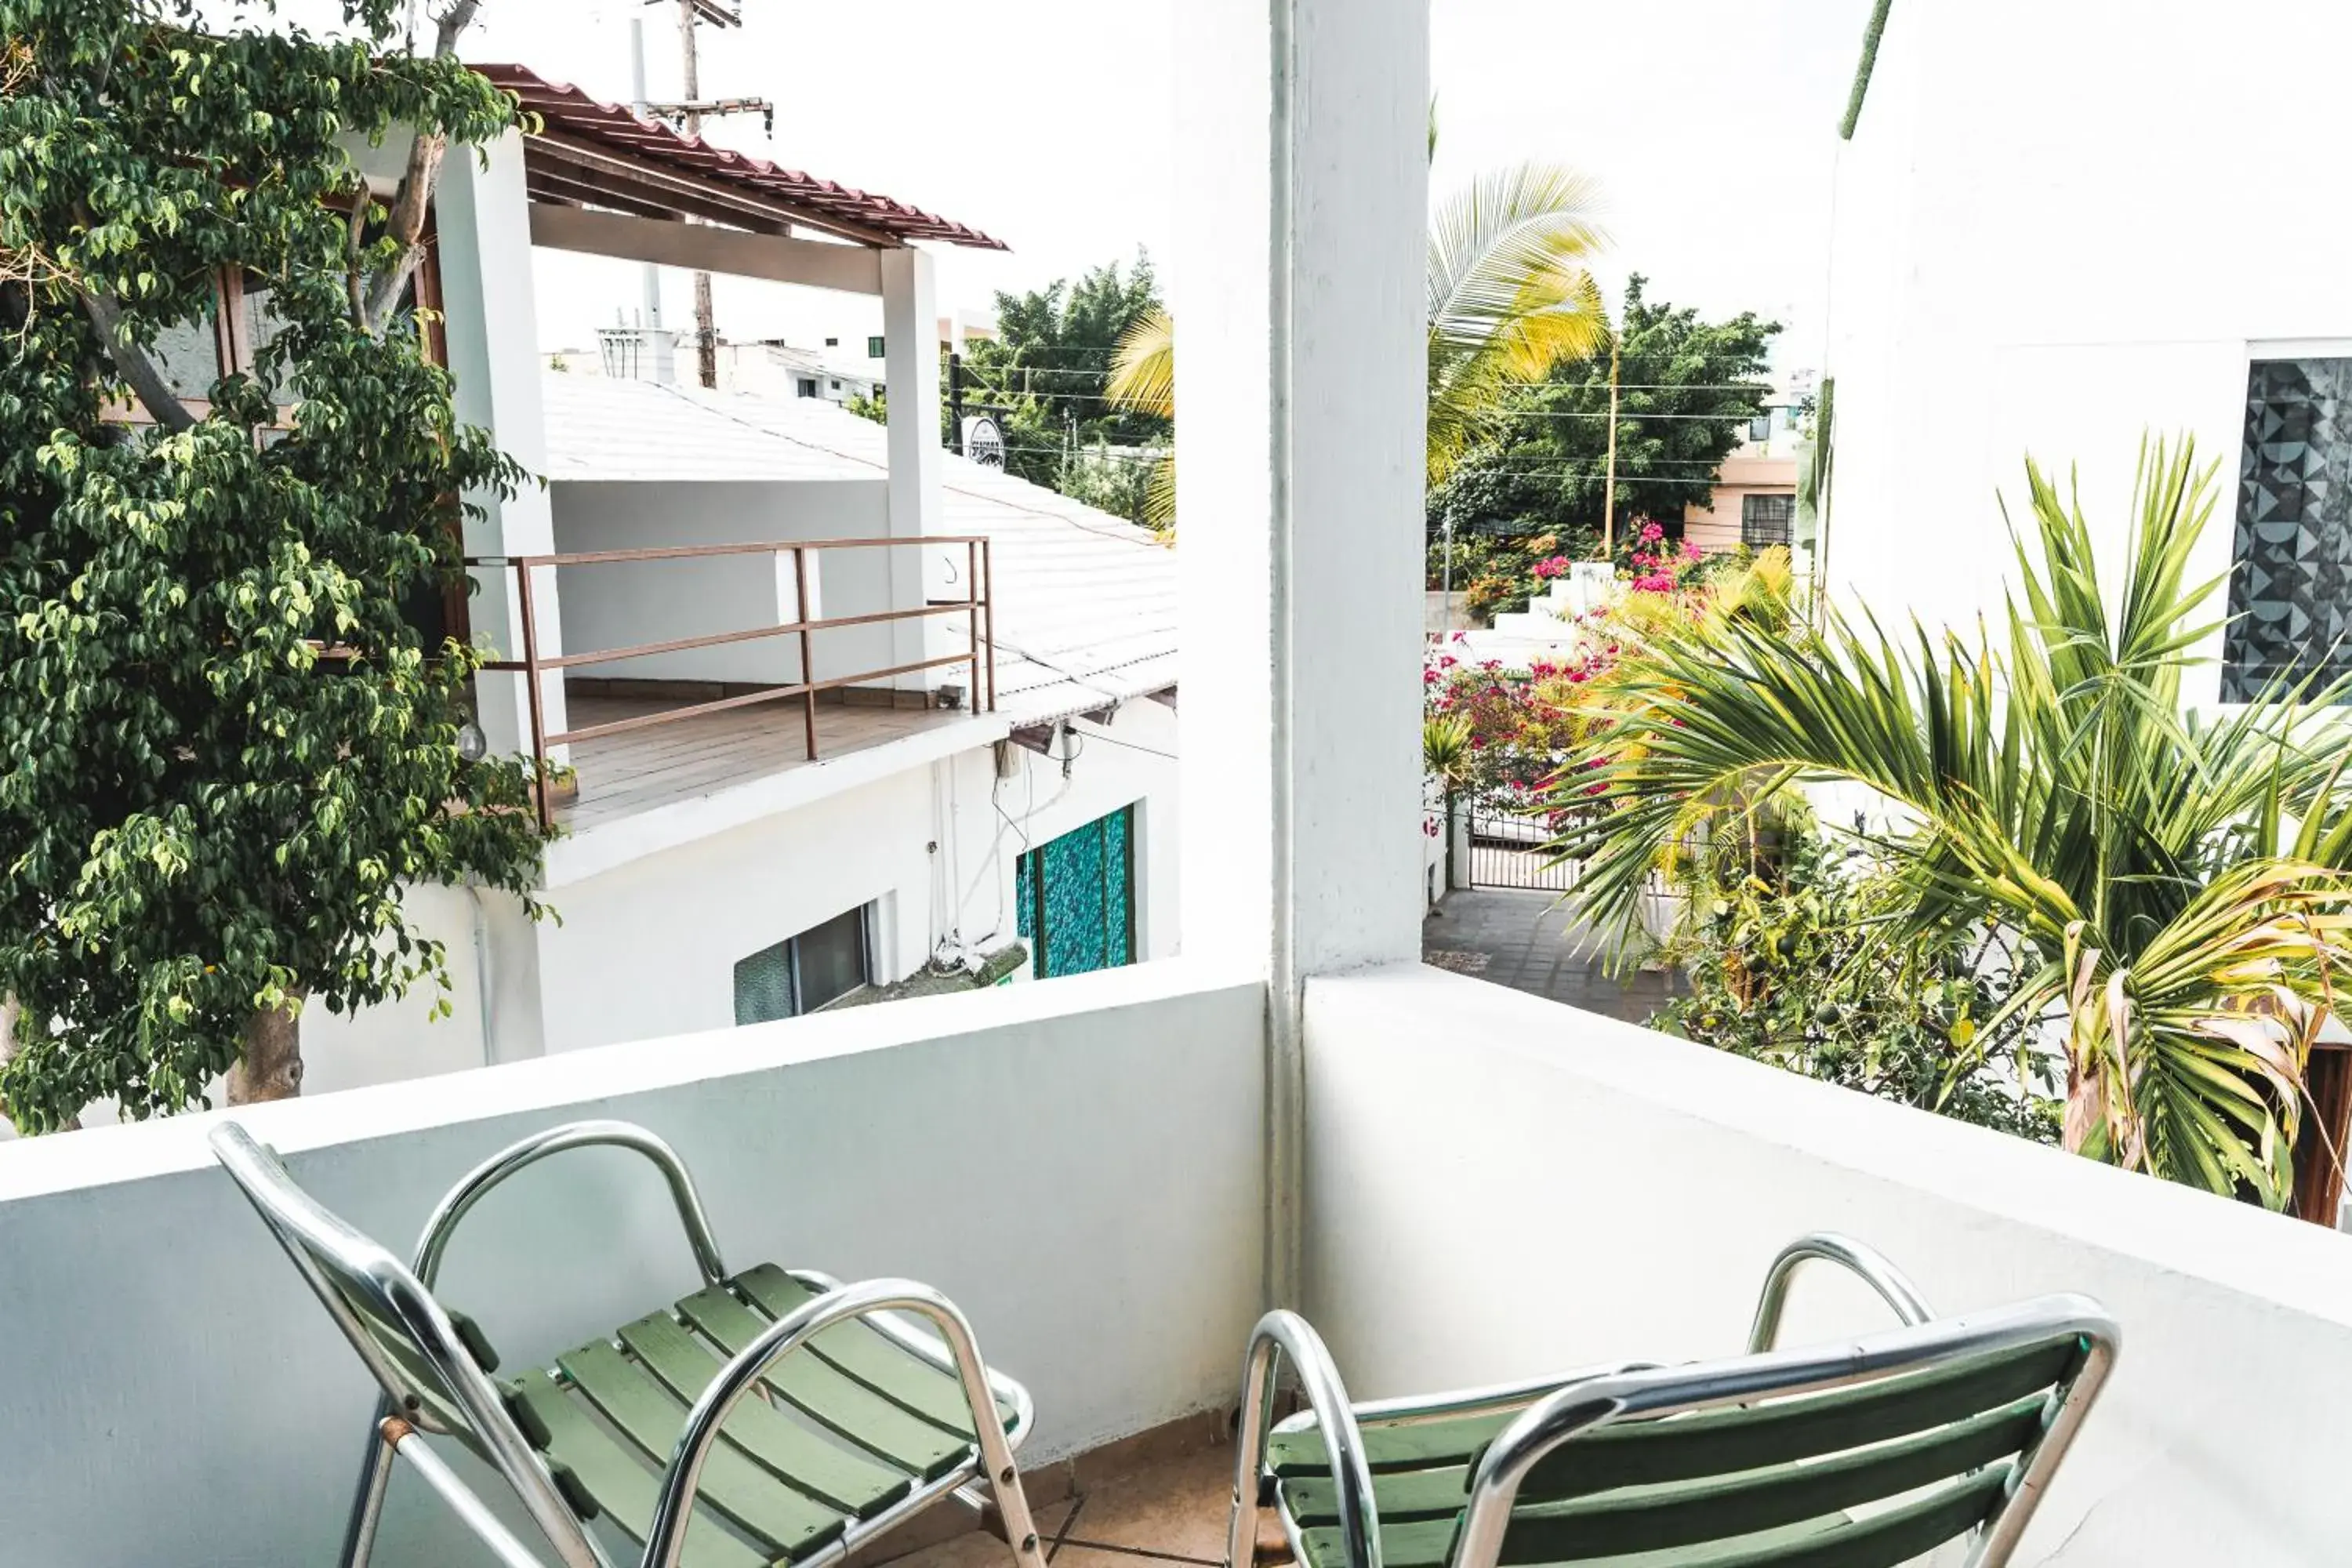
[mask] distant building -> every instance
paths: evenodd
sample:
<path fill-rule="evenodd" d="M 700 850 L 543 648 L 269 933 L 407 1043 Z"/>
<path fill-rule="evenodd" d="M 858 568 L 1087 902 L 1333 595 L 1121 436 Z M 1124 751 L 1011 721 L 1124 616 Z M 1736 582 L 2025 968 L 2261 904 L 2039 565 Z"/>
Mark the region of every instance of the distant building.
<path fill-rule="evenodd" d="M 775 397 L 815 398 L 837 404 L 878 395 L 886 385 L 882 357 L 853 359 L 839 349 L 822 351 L 795 346 L 776 339 L 748 342 L 721 342 L 717 353 L 719 390 Z M 878 349 L 882 341 L 876 337 L 865 346 Z"/>
<path fill-rule="evenodd" d="M 1774 545 L 1797 546 L 1797 492 L 1801 447 L 1804 439 L 1796 395 L 1788 393 L 1752 420 L 1741 443 L 1721 464 L 1715 488 L 1705 501 L 1687 505 L 1684 521 L 1684 537 L 1709 553 L 1745 546 L 1759 549 Z"/>

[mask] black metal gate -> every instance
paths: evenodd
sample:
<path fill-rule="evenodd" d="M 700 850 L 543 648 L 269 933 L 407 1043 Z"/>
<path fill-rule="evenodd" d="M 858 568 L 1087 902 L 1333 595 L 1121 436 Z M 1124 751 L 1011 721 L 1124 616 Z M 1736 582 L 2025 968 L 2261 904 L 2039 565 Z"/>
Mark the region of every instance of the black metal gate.
<path fill-rule="evenodd" d="M 1475 804 L 1468 807 L 1469 838 L 1469 881 L 1473 887 L 1526 889 L 1560 893 L 1575 886 L 1579 864 L 1559 859 L 1549 845 L 1553 835 L 1543 814 L 1526 816 Z"/>

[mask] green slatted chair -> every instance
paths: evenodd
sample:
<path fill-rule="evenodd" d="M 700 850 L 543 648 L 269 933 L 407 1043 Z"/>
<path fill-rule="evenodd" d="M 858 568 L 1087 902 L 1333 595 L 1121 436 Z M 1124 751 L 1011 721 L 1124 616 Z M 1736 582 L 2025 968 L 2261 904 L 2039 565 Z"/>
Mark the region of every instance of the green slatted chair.
<path fill-rule="evenodd" d="M 1769 1274 L 1746 1356 L 1678 1366 L 1625 1363 L 1437 1397 L 1351 1405 L 1319 1337 L 1295 1313 L 1272 1312 L 1258 1325 L 1244 1363 L 1243 1417 L 1229 1568 L 1249 1568 L 1259 1507 L 1276 1508 L 1300 1568 L 1496 1568 L 1497 1564 L 1575 1564 L 1581 1568 L 1895 1568 L 1948 1542 L 1966 1540 L 1969 1568 L 2004 1565 L 2105 1377 L 2120 1343 L 2117 1328 L 2091 1300 L 2062 1294 L 1964 1318 L 1936 1321 L 1902 1274 L 1861 1243 L 1820 1234 L 1792 1243 Z M 1900 1329 L 1818 1350 L 1775 1349 L 1787 1287 L 1801 1265 L 1820 1259 L 1843 1266 L 1871 1284 L 1904 1322 Z M 1268 1428 L 1277 1357 L 1292 1363 L 1307 1408 Z"/>
<path fill-rule="evenodd" d="M 501 1475 L 564 1568 L 613 1568 L 614 1555 L 590 1525 L 600 1517 L 638 1548 L 639 1568 L 823 1568 L 950 1495 L 975 1508 L 992 1500 L 1019 1568 L 1045 1568 L 1013 1455 L 1033 1423 L 1027 1392 L 982 1363 L 968 1322 L 942 1294 L 909 1280 L 881 1279 L 846 1286 L 825 1275 L 767 1266 L 728 1271 L 685 1166 L 663 1141 L 628 1123 L 593 1121 L 557 1128 L 515 1144 L 476 1169 L 448 1193 L 427 1222 L 412 1268 L 321 1206 L 296 1185 L 274 1153 L 230 1121 L 213 1131 L 214 1151 L 350 1340 L 382 1389 L 341 1561 L 344 1568 L 365 1568 L 395 1458 L 405 1459 L 509 1568 L 546 1568 L 423 1438 L 425 1431 L 449 1436 Z M 602 1145 L 646 1157 L 663 1173 L 703 1279 L 701 1289 L 539 1366 L 499 1379 L 498 1356 L 477 1324 L 436 1300 L 432 1286 L 456 1226 L 482 1197 L 518 1171 L 560 1152 Z M 908 1325 L 898 1313 L 926 1320 L 931 1333 Z"/>

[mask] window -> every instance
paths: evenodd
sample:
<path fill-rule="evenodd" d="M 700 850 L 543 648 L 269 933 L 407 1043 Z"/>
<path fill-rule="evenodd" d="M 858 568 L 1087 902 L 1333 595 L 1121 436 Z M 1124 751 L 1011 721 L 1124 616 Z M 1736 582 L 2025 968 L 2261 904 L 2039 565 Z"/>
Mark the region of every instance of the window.
<path fill-rule="evenodd" d="M 1752 442 L 1762 443 L 1769 440 L 1772 431 L 1772 413 L 1768 409 L 1758 414 L 1750 419 L 1748 430 L 1748 439 Z"/>
<path fill-rule="evenodd" d="M 2249 701 L 2274 679 L 2310 677 L 2324 683 L 2352 672 L 2352 357 L 2257 360 L 2250 365 L 2221 678 L 2223 701 Z"/>
<path fill-rule="evenodd" d="M 886 350 L 886 340 L 884 336 L 875 335 L 867 338 L 867 354 L 869 358 L 877 359 L 885 357 Z"/>
<path fill-rule="evenodd" d="M 1749 494 L 1742 498 L 1741 522 L 1741 543 L 1747 547 L 1759 548 L 1790 544 L 1795 497 L 1788 494 Z"/>
<path fill-rule="evenodd" d="M 833 379 L 830 383 L 830 390 L 838 393 L 842 388 L 842 383 L 837 379 Z"/>
<path fill-rule="evenodd" d="M 801 377 L 797 382 L 798 395 L 804 398 L 813 398 L 818 395 L 817 380 L 813 377 Z"/>
<path fill-rule="evenodd" d="M 737 1026 L 766 1022 L 817 1011 L 869 983 L 867 910 L 862 906 L 738 962 L 733 968 L 734 1006 Z"/>
<path fill-rule="evenodd" d="M 836 337 L 825 337 L 824 341 L 824 345 L 828 348 L 835 348 L 839 346 L 840 340 Z"/>
<path fill-rule="evenodd" d="M 1126 965 L 1135 961 L 1133 903 L 1134 807 L 1129 805 L 1021 855 L 1016 864 L 1017 931 L 1031 945 L 1034 972 L 1041 977 L 1061 976 Z"/>

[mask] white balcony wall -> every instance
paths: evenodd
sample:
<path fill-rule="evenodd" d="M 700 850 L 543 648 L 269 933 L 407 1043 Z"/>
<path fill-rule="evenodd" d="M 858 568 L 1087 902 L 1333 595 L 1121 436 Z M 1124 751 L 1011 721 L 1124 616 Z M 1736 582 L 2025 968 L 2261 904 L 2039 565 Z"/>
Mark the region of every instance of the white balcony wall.
<path fill-rule="evenodd" d="M 552 488 L 557 550 L 572 552 L 776 541 L 885 537 L 889 531 L 887 485 L 877 481 L 556 482 Z M 728 557 L 570 566 L 559 570 L 566 644 L 576 653 L 782 624 L 796 617 L 795 583 L 790 555 Z M 784 683 L 799 678 L 798 638 L 786 637 L 583 667 L 572 672 L 579 679 Z M 809 559 L 814 597 L 824 616 L 857 616 L 892 608 L 887 550 L 814 552 Z M 813 659 L 819 679 L 884 668 L 894 662 L 889 623 L 817 633 Z"/>
<path fill-rule="evenodd" d="M 691 1163 L 731 1263 L 777 1259 L 856 1278 L 896 1273 L 935 1282 L 964 1307 L 988 1356 L 1030 1384 L 1041 1415 L 1026 1459 L 1064 1456 L 1231 1399 L 1234 1359 L 1256 1300 L 1263 1203 L 1259 1174 L 1264 988 L 1164 966 L 710 1036 L 661 1040 L 453 1079 L 252 1109 L 243 1119 L 326 1204 L 404 1253 L 439 1193 L 476 1161 L 524 1133 L 583 1115 L 634 1119 L 670 1139 Z M 25 1143 L 0 1163 L 0 1507 L 6 1562 L 92 1568 L 330 1563 L 339 1543 L 373 1397 L 359 1363 L 205 1148 L 208 1115 Z M 510 1365 L 536 1363 L 694 1287 L 693 1268 L 657 1178 L 625 1153 L 595 1150 L 526 1173 L 476 1211 L 444 1274 L 444 1297 L 477 1316 Z M 389 1568 L 488 1561 L 409 1477 L 400 1479 L 379 1560 Z"/>
<path fill-rule="evenodd" d="M 2124 1326 L 2119 1368 L 2028 1536 L 2019 1564 L 2210 1565 L 2335 1563 L 2352 1536 L 2352 1497 L 2343 1487 L 2343 1390 L 2352 1384 L 2352 1247 L 2330 1232 L 1822 1084 L 1491 985 L 1418 967 L 1309 983 L 1306 1007 L 1307 1304 L 1357 1398 L 1472 1384 L 1610 1358 L 1681 1359 L 1738 1352 L 1769 1260 L 1798 1233 L 1833 1228 L 1878 1245 L 1949 1313 L 2064 1289 L 2096 1297 Z M 1887 1326 L 1885 1315 L 1853 1283 L 1811 1271 L 1800 1278 L 1784 1343 Z"/>
<path fill-rule="evenodd" d="M 2311 195 L 2318 148 L 2333 145 L 2343 60 L 2352 49 L 2352 10 L 2296 0 L 2063 5 L 1994 0 L 1967 6 L 1897 5 L 1889 20 L 1855 138 L 1840 150 L 1827 368 L 1837 380 L 1829 574 L 1843 593 L 1894 627 L 1908 613 L 1964 626 L 1996 609 L 2014 567 L 1995 492 L 2021 522 L 2028 513 L 2022 459 L 2030 450 L 2061 482 L 2076 464 L 2104 567 L 2123 554 L 2135 456 L 2141 431 L 2196 437 L 2201 459 L 2219 463 L 2218 507 L 2192 576 L 2227 572 L 2250 343 L 2352 340 L 2352 210 Z M 2210 700 L 2219 678 L 2209 668 L 2189 696 Z"/>

